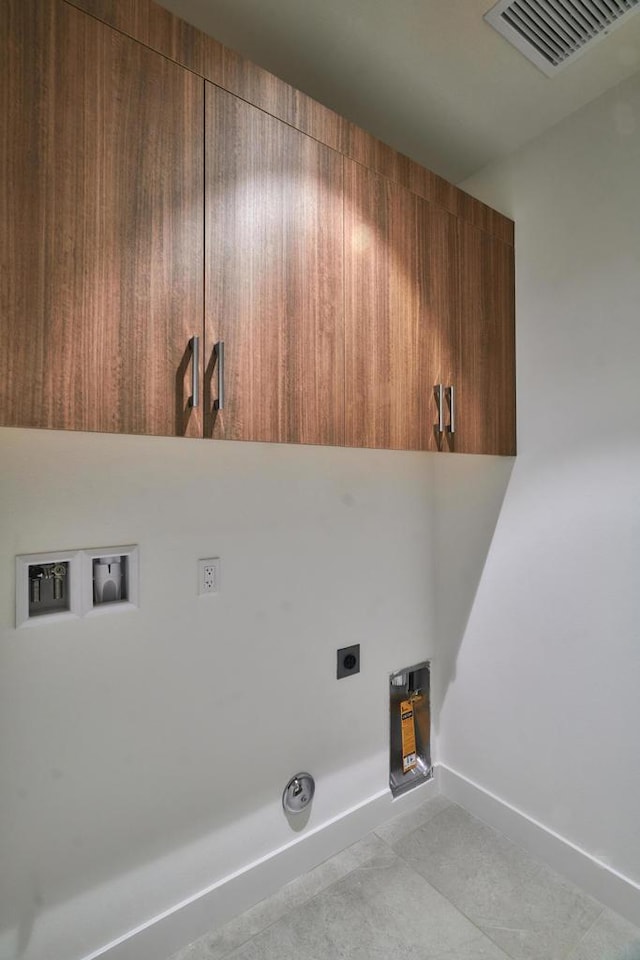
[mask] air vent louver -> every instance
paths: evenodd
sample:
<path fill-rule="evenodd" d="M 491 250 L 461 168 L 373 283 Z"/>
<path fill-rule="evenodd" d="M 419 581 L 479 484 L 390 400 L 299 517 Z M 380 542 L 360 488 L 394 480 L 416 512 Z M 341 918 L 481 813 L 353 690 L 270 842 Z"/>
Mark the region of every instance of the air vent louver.
<path fill-rule="evenodd" d="M 640 10 L 640 0 L 501 0 L 485 16 L 485 20 L 516 47 L 548 76 L 553 76 L 557 71 L 575 58 L 591 45 L 618 27 L 632 14 Z"/>

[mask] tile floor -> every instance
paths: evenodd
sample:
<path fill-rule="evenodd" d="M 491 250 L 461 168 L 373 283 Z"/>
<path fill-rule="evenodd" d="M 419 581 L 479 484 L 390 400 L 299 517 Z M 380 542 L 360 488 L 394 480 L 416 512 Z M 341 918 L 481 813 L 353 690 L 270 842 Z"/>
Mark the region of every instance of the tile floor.
<path fill-rule="evenodd" d="M 413 812 L 386 823 L 363 840 L 282 888 L 279 892 L 175 954 L 172 960 L 424 960 L 640 960 L 640 931 L 444 797 L 435 797 Z"/>

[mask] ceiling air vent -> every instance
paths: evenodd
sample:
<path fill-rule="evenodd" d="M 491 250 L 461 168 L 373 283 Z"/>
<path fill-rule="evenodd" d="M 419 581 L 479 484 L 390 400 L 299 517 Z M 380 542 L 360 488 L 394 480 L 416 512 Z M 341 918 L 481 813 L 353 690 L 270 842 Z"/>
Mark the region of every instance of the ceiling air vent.
<path fill-rule="evenodd" d="M 630 15 L 640 10 L 640 0 L 500 0 L 483 18 L 548 76 L 551 76 L 613 30 L 620 26 Z"/>

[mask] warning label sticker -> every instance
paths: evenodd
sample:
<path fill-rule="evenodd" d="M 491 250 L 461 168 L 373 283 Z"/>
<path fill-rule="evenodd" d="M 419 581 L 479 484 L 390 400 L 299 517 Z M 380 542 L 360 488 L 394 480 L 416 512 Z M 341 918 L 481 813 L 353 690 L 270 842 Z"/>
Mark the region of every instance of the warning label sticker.
<path fill-rule="evenodd" d="M 403 761 L 403 773 L 407 773 L 416 767 L 417 763 L 415 734 L 414 713 L 411 701 L 402 701 L 400 706 L 401 712 L 402 753 Z"/>

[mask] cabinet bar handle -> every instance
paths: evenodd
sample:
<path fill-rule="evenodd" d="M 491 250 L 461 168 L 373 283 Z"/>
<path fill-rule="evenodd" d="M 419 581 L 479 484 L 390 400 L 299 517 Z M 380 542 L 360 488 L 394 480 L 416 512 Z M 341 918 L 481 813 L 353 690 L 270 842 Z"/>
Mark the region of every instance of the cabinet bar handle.
<path fill-rule="evenodd" d="M 444 413 L 444 386 L 440 383 L 433 388 L 436 395 L 436 400 L 438 408 L 438 425 L 437 429 L 439 434 L 441 435 L 445 432 Z"/>
<path fill-rule="evenodd" d="M 217 369 L 218 391 L 218 396 L 214 406 L 218 410 L 223 410 L 224 408 L 225 397 L 224 390 L 225 383 L 224 376 L 224 341 L 217 341 L 216 347 Z"/>
<path fill-rule="evenodd" d="M 450 416 L 450 420 L 448 430 L 450 434 L 455 434 L 455 389 L 454 384 L 448 387 L 449 398 Z"/>
<path fill-rule="evenodd" d="M 190 344 L 192 355 L 192 394 L 189 400 L 189 405 L 193 408 L 198 407 L 199 403 L 199 336 L 195 335 L 190 339 Z"/>

